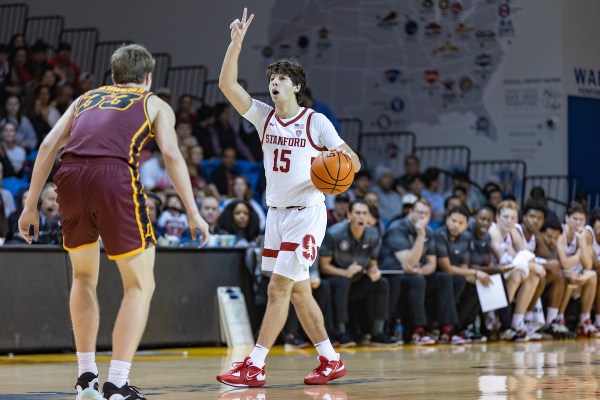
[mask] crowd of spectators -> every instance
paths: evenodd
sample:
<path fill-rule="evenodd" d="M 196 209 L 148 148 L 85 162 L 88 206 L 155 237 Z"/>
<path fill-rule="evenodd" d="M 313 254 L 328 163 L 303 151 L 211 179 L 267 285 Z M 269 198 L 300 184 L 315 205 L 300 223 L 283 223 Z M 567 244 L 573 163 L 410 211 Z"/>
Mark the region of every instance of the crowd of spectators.
<path fill-rule="evenodd" d="M 497 339 L 520 341 L 580 336 L 599 337 L 600 303 L 596 272 L 600 266 L 600 211 L 588 216 L 584 206 L 572 203 L 562 221 L 549 210 L 542 188 L 535 188 L 522 208 L 499 184 L 491 181 L 480 190 L 472 185 L 466 172 L 457 172 L 443 189 L 441 171 L 435 168 L 421 170 L 418 156 L 408 155 L 402 172 L 380 165 L 356 174 L 353 186 L 346 193 L 328 197 L 328 230 L 311 274 L 312 287 L 325 316 L 327 328 L 340 346 L 353 346 L 359 341 L 389 347 L 408 341 L 416 345 L 458 344 Z M 83 71 L 71 60 L 71 46 L 66 42 L 51 50 L 41 39 L 29 46 L 23 35 L 15 35 L 8 44 L 0 44 L 0 245 L 23 244 L 16 225 L 25 200 L 31 169 L 40 143 L 69 106 L 82 93 L 93 88 L 94 76 Z M 194 111 L 194 97 L 183 93 L 175 104 L 176 131 L 200 211 L 215 238 L 209 245 L 260 248 L 267 210 L 264 201 L 264 178 L 260 140 L 253 127 L 243 122 L 233 127 L 230 104 L 202 105 Z M 141 154 L 140 176 L 147 195 L 147 204 L 159 246 L 194 247 L 183 206 L 174 189 L 156 144 L 151 141 Z M 61 244 L 60 212 L 52 177 L 42 191 L 39 207 L 41 226 L 37 244 Z M 500 275 L 510 306 L 495 312 L 481 313 L 476 285 L 490 286 L 493 275 Z M 306 344 L 292 311 L 283 336 L 287 345 L 298 348 Z M 332 111 L 307 91 L 306 103 L 323 112 L 337 124 Z M 172 105 L 170 89 L 159 88 L 155 93 Z M 257 291 L 270 277 L 255 272 Z M 514 262 L 518 254 L 532 254 L 524 261 Z M 260 252 L 254 267 L 260 271 Z"/>

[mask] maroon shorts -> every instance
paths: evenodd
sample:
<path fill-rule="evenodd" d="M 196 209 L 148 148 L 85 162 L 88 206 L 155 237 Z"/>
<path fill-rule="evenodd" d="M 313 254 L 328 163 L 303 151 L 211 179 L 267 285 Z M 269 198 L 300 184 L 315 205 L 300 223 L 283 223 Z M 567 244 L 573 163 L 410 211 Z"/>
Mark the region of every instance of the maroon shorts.
<path fill-rule="evenodd" d="M 70 158 L 63 160 L 60 168 L 53 178 L 57 188 L 57 199 L 60 209 L 64 248 L 68 251 L 95 244 L 100 236 L 109 259 L 124 258 L 140 252 L 156 241 L 145 202 L 145 198 L 139 178 L 139 172 L 121 160 L 103 157 L 95 158 Z"/>

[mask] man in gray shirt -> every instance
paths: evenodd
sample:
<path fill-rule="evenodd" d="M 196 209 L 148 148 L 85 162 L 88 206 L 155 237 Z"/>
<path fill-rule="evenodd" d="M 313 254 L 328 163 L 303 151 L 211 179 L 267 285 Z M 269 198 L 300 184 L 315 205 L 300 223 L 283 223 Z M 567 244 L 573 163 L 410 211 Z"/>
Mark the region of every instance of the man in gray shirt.
<path fill-rule="evenodd" d="M 431 216 L 431 207 L 428 200 L 422 198 L 417 200 L 406 218 L 398 219 L 391 222 L 383 237 L 382 246 L 379 257 L 382 270 L 392 270 L 400 273 L 386 275 L 390 283 L 390 309 L 392 318 L 396 318 L 401 310 L 408 309 L 410 319 L 405 325 L 413 329 L 412 343 L 416 345 L 428 345 L 435 344 L 435 340 L 426 335 L 427 318 L 425 308 L 425 298 L 426 288 L 430 283 L 430 278 L 436 269 L 435 245 L 432 230 L 427 226 Z M 401 291 L 406 291 L 406 302 L 401 304 Z"/>
<path fill-rule="evenodd" d="M 338 330 L 340 345 L 345 346 L 355 344 L 346 331 L 346 325 L 349 321 L 348 308 L 349 301 L 366 299 L 366 307 L 367 321 L 362 321 L 361 326 L 367 322 L 372 325 L 371 345 L 393 345 L 397 342 L 384 332 L 384 324 L 388 317 L 389 288 L 387 279 L 382 277 L 377 264 L 377 256 L 380 242 L 379 235 L 375 228 L 367 226 L 368 204 L 362 200 L 356 200 L 349 205 L 348 220 L 334 225 L 327 229 L 320 251 L 320 259 L 319 266 L 323 280 L 329 281 L 332 293 L 334 319 Z"/>

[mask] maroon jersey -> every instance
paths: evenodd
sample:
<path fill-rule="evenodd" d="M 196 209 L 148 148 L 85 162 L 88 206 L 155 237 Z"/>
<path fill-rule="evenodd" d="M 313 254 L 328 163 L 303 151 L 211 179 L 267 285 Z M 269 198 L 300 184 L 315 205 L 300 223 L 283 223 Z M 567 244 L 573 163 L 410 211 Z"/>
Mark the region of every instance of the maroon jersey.
<path fill-rule="evenodd" d="M 87 92 L 81 97 L 76 105 L 74 118 L 70 138 L 63 151 L 62 157 L 67 158 L 71 155 L 77 157 L 108 157 L 121 159 L 136 169 L 139 165 L 138 158 L 143 146 L 153 135 L 146 105 L 151 93 L 139 88 L 133 88 L 117 86 L 105 86 Z"/>

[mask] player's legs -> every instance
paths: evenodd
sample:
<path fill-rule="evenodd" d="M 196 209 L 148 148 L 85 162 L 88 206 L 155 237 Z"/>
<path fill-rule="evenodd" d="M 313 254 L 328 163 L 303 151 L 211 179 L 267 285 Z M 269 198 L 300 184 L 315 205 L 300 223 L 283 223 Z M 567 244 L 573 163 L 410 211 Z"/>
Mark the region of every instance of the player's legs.
<path fill-rule="evenodd" d="M 529 305 L 539 285 L 540 277 L 532 273 L 531 272 L 523 282 L 516 296 L 516 302 L 514 312 L 517 313 L 523 314 L 526 312 Z"/>
<path fill-rule="evenodd" d="M 591 311 L 594 302 L 594 298 L 596 294 L 597 280 L 596 276 L 589 279 L 584 283 L 582 287 L 581 300 L 581 314 L 587 314 L 589 320 L 589 314 Z"/>
<path fill-rule="evenodd" d="M 155 288 L 154 273 L 155 247 L 151 246 L 145 250 L 132 256 L 117 260 L 118 265 L 122 278 L 124 290 L 124 297 L 118 314 L 113 333 L 113 359 L 127 362 L 131 362 L 145 329 L 151 300 Z"/>
<path fill-rule="evenodd" d="M 276 340 L 284 325 L 288 315 L 290 299 L 295 282 L 291 279 L 273 272 L 268 288 L 268 300 L 266 309 L 258 337 L 257 344 L 269 350 Z M 296 309 L 299 315 L 300 321 L 302 321 L 298 309 Z"/>
<path fill-rule="evenodd" d="M 310 280 L 305 280 L 300 282 L 295 282 L 291 295 L 291 299 L 299 319 L 305 331 L 313 343 L 319 343 L 328 339 L 328 335 L 324 325 L 324 319 L 321 311 L 312 294 L 312 289 L 310 284 Z"/>
<path fill-rule="evenodd" d="M 522 283 L 524 279 L 522 272 L 518 270 L 514 270 L 510 272 L 510 275 L 506 279 L 506 292 L 509 303 L 512 302 L 519 287 Z"/>
<path fill-rule="evenodd" d="M 73 269 L 73 282 L 70 297 L 70 309 L 76 348 L 78 352 L 95 352 L 97 335 L 99 324 L 99 310 L 96 289 L 98 280 L 99 266 L 99 248 L 98 241 L 92 245 L 69 251 L 69 254 Z"/>

